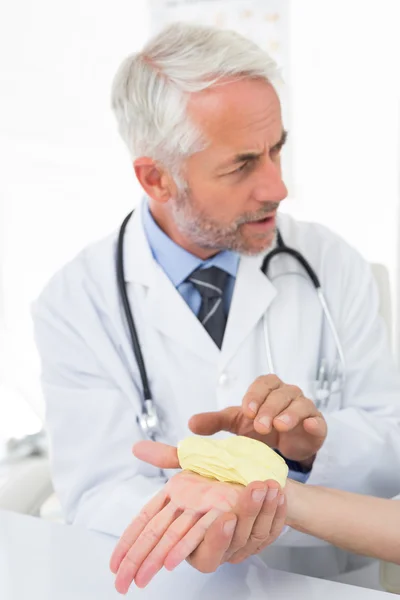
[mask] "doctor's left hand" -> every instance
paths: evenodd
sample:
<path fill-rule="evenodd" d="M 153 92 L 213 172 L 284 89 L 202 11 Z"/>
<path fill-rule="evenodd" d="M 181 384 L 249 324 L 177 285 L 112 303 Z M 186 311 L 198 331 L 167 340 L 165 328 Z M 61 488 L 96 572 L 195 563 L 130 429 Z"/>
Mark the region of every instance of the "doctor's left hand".
<path fill-rule="evenodd" d="M 249 388 L 243 399 L 241 406 L 234 406 L 215 412 L 197 414 L 190 419 L 189 426 L 193 433 L 200 435 L 211 435 L 220 431 L 227 431 L 234 434 L 250 437 L 263 442 L 272 448 L 278 450 L 285 458 L 302 463 L 305 467 L 311 467 L 315 457 L 325 440 L 327 433 L 327 425 L 323 416 L 312 401 L 304 396 L 301 390 L 297 386 L 284 384 L 275 374 L 258 377 Z"/>

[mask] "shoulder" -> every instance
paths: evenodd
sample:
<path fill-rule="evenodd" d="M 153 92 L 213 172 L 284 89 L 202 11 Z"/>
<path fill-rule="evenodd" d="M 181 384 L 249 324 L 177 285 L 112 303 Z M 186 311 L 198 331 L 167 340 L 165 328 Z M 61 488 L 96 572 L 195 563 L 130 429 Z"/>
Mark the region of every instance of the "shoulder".
<path fill-rule="evenodd" d="M 317 247 L 323 248 L 336 247 L 350 247 L 341 236 L 335 233 L 327 227 L 319 223 L 302 221 L 298 220 L 287 214 L 283 213 L 278 216 L 278 226 L 286 245 L 291 246 L 297 249 L 314 249 Z"/>
<path fill-rule="evenodd" d="M 278 226 L 283 238 L 285 244 L 301 252 L 314 268 L 321 272 L 329 266 L 335 271 L 339 269 L 350 270 L 369 269 L 369 265 L 357 250 L 340 236 L 327 227 L 318 223 L 299 221 L 286 214 L 279 214 Z"/>
<path fill-rule="evenodd" d="M 32 306 L 32 310 L 34 314 L 43 309 L 50 309 L 56 312 L 63 311 L 70 307 L 78 305 L 83 308 L 84 304 L 97 298 L 97 301 L 110 291 L 110 280 L 115 278 L 115 261 L 117 238 L 117 232 L 113 232 L 111 235 L 86 247 L 77 255 L 54 274 Z"/>
<path fill-rule="evenodd" d="M 376 283 L 371 266 L 352 245 L 328 228 L 318 223 L 298 221 L 287 215 L 283 214 L 279 216 L 278 225 L 285 244 L 299 251 L 317 275 L 327 298 L 336 303 L 341 305 L 343 311 L 350 310 L 351 306 L 355 304 L 355 298 L 367 298 L 376 303 L 378 297 Z"/>

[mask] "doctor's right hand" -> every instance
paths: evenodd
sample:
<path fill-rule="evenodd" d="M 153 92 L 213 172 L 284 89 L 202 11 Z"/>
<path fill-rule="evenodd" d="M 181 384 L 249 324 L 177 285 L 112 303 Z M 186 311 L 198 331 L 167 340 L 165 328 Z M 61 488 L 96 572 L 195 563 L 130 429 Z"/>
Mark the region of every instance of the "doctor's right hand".
<path fill-rule="evenodd" d="M 213 572 L 224 562 L 237 563 L 260 551 L 277 539 L 283 528 L 286 514 L 284 496 L 275 481 L 253 482 L 248 487 L 215 481 L 189 472 L 183 471 L 172 477 L 164 487 L 142 510 L 140 514 L 127 528 L 117 545 L 111 558 L 110 567 L 116 577 L 115 586 L 119 592 L 126 593 L 133 580 L 138 587 L 145 587 L 162 567 L 172 570 L 185 559 L 195 568 L 202 572 Z M 162 468 L 179 468 L 176 448 L 155 442 L 139 442 L 134 449 L 135 456 Z"/>
<path fill-rule="evenodd" d="M 297 461 L 306 467 L 310 468 L 327 435 L 327 424 L 322 414 L 311 400 L 305 397 L 298 387 L 285 384 L 275 375 L 266 375 L 256 379 L 249 388 L 243 399 L 241 406 L 232 406 L 219 411 L 197 414 L 190 419 L 189 426 L 192 432 L 198 435 L 212 435 L 220 431 L 227 431 L 234 434 L 250 437 L 263 442 L 272 448 L 278 450 L 285 458 Z"/>

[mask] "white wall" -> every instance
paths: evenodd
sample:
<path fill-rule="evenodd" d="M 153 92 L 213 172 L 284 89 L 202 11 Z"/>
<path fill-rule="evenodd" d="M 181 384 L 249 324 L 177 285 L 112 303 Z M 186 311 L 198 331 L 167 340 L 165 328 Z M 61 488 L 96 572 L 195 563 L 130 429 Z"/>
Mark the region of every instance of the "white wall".
<path fill-rule="evenodd" d="M 89 242 L 110 232 L 135 202 L 138 192 L 128 154 L 119 138 L 109 106 L 111 80 L 122 58 L 141 47 L 148 34 L 148 16 L 146 0 L 104 2 L 71 0 L 63 3 L 46 0 L 15 0 L 7 5 L 6 17 L 0 20 L 1 109 L 0 114 L 0 278 L 0 438 L 38 429 L 38 420 L 26 407 L 26 399 L 40 416 L 44 413 L 38 380 L 39 366 L 33 344 L 29 306 L 53 272 Z"/>
<path fill-rule="evenodd" d="M 291 68 L 292 126 L 291 130 L 294 190 L 284 209 L 302 219 L 322 222 L 345 237 L 370 261 L 381 262 L 388 266 L 394 293 L 393 302 L 397 302 L 398 279 L 397 274 L 399 226 L 399 97 L 400 50 L 398 27 L 400 20 L 400 2 L 396 0 L 291 0 Z"/>

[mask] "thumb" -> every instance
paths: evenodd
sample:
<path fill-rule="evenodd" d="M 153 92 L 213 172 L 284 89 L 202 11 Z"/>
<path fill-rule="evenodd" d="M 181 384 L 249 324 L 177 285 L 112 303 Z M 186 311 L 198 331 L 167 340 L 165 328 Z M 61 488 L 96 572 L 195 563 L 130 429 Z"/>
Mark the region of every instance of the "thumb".
<path fill-rule="evenodd" d="M 133 446 L 133 453 L 136 458 L 162 469 L 175 468 L 180 468 L 176 447 L 157 442 L 147 441 L 140 441 Z"/>
<path fill-rule="evenodd" d="M 233 433 L 237 433 L 238 425 L 238 417 L 241 413 L 241 407 L 230 407 L 220 411 L 195 414 L 189 421 L 189 427 L 192 432 L 199 435 L 211 435 L 220 431 L 227 431 Z"/>

